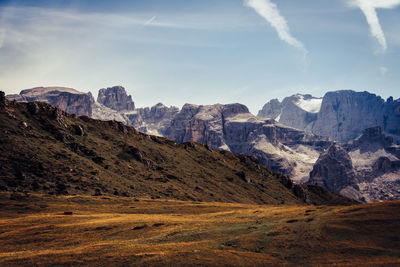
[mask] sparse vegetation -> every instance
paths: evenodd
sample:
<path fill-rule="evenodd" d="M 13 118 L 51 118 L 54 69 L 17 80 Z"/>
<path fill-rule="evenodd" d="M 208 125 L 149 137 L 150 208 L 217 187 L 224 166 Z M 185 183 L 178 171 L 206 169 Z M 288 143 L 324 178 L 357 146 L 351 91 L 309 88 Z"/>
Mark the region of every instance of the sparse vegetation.
<path fill-rule="evenodd" d="M 154 200 L 142 197 L 138 203 L 129 198 L 110 196 L 56 196 L 32 194 L 28 196 L 21 193 L 15 193 L 20 197 L 11 199 L 11 193 L 0 193 L 0 266 L 30 266 L 34 265 L 49 266 L 59 265 L 160 266 L 194 265 L 211 266 L 238 266 L 293 265 L 316 266 L 320 265 L 357 266 L 365 264 L 383 266 L 395 266 L 400 264 L 400 201 L 336 207 L 331 206 L 265 205 L 167 200 Z M 64 210 L 73 211 L 73 215 L 67 216 L 63 215 Z"/>

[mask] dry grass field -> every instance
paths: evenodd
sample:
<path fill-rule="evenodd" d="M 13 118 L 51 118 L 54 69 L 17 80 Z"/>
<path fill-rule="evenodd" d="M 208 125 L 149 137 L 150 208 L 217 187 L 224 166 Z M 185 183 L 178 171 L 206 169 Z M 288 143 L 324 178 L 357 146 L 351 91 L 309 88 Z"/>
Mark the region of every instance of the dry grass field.
<path fill-rule="evenodd" d="M 381 265 L 395 266 L 400 264 L 400 201 L 346 206 L 313 206 L 291 205 L 284 206 L 183 201 L 156 199 L 137 199 L 107 196 L 54 196 L 35 194 L 27 196 L 22 194 L 0 193 L 0 266 L 30 266 L 35 265 L 46 266 L 69 265 L 116 266 L 166 266 L 187 265 L 240 266 L 291 265 L 338 265 L 342 266 Z"/>

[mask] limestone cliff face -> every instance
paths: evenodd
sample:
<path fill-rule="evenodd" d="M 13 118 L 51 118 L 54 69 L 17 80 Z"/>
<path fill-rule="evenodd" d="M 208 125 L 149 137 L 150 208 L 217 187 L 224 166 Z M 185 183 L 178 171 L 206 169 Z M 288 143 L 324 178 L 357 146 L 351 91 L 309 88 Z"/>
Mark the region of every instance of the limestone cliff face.
<path fill-rule="evenodd" d="M 259 111 L 257 116 L 264 118 L 268 118 L 277 119 L 280 114 L 281 114 L 283 104 L 277 99 L 272 99 L 264 105 L 262 109 Z"/>
<path fill-rule="evenodd" d="M 385 104 L 384 111 L 383 123 L 382 127 L 384 131 L 385 132 L 395 137 L 398 142 L 400 139 L 400 99 L 394 100 L 393 101 L 393 97 L 389 97 L 386 102 Z"/>
<path fill-rule="evenodd" d="M 73 94 L 66 92 L 64 92 L 56 96 L 49 96 L 49 104 L 56 106 L 65 111 L 72 114 L 76 114 L 80 116 L 83 115 L 88 116 L 92 116 L 92 108 L 94 100 L 90 92 L 87 94 Z"/>
<path fill-rule="evenodd" d="M 204 106 L 200 106 L 188 104 L 185 104 L 180 112 L 175 117 L 172 121 L 170 126 L 165 133 L 168 138 L 181 142 L 192 141 L 210 145 L 215 148 L 219 148 L 224 149 L 228 148 L 223 137 L 223 125 L 226 117 L 242 113 L 250 113 L 245 105 L 238 104 L 222 105 L 220 104 Z"/>
<path fill-rule="evenodd" d="M 400 142 L 400 99 L 394 101 L 391 96 L 386 102 L 380 97 L 367 92 L 357 92 L 349 90 L 341 90 L 343 91 L 328 92 L 322 99 L 313 97 L 310 95 L 302 95 L 298 94 L 284 99 L 281 104 L 278 100 L 272 100 L 265 105 L 258 115 L 262 117 L 267 117 L 272 118 L 285 125 L 310 132 L 317 135 L 329 137 L 333 140 L 343 143 L 351 141 L 361 135 L 364 129 L 376 126 L 380 126 L 386 134 L 392 135 L 395 139 L 395 141 Z"/>
<path fill-rule="evenodd" d="M 312 166 L 317 159 L 320 152 L 332 143 L 326 138 L 321 138 L 314 135 L 309 135 L 299 130 L 281 125 L 270 119 L 262 119 L 251 114 L 245 106 L 240 104 L 201 106 L 186 104 L 172 121 L 170 126 L 165 133 L 168 138 L 181 142 L 192 141 L 198 142 L 209 145 L 211 148 L 229 150 L 235 153 L 251 155 L 255 156 L 264 165 L 282 173 L 288 174 L 297 181 L 307 178 Z"/>
<path fill-rule="evenodd" d="M 135 109 L 135 106 L 131 96 L 130 95 L 128 96 L 124 87 L 120 86 L 116 86 L 108 88 L 99 90 L 98 95 L 97 102 L 104 105 L 105 106 L 114 110 L 121 111 L 131 111 Z"/>
<path fill-rule="evenodd" d="M 166 130 L 170 125 L 171 122 L 175 115 L 179 112 L 179 108 L 171 106 L 172 107 L 168 107 L 160 103 L 150 108 L 138 108 L 131 112 L 124 114 L 127 119 L 127 123 L 140 131 L 144 133 L 158 135 L 163 135 Z"/>
<path fill-rule="evenodd" d="M 317 121 L 315 123 L 312 129 L 314 133 L 329 137 L 340 142 L 346 142 L 354 139 L 360 135 L 364 129 L 375 126 L 379 126 L 383 125 L 385 101 L 378 96 L 365 92 L 356 92 L 348 90 L 348 91 L 329 92 L 324 96 L 320 112 L 319 112 Z"/>
<path fill-rule="evenodd" d="M 19 95 L 7 95 L 7 100 L 12 100 L 28 102 L 39 101 L 48 103 L 61 109 L 69 113 L 79 115 L 92 116 L 92 112 L 94 100 L 90 92 L 88 93 L 83 93 L 71 88 L 59 87 L 38 87 L 30 89 L 22 90 Z"/>

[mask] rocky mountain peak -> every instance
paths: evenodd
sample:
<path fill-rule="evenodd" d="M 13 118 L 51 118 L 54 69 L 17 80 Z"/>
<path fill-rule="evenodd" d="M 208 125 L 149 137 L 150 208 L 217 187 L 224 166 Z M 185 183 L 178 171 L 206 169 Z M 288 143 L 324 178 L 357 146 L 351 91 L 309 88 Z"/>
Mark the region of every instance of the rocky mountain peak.
<path fill-rule="evenodd" d="M 53 92 L 53 94 L 56 94 L 61 92 L 65 92 L 73 94 L 85 94 L 72 88 L 67 87 L 55 86 L 51 86 L 49 87 L 36 87 L 29 89 L 25 89 L 20 92 L 20 96 L 21 95 L 25 97 L 35 97 Z"/>
<path fill-rule="evenodd" d="M 249 113 L 249 111 L 247 107 L 245 105 L 237 103 L 233 103 L 235 104 L 230 104 L 224 105 L 222 111 L 222 115 L 225 117 L 229 117 L 234 116 L 238 114 L 245 113 Z"/>
<path fill-rule="evenodd" d="M 279 116 L 281 112 L 282 104 L 278 99 L 272 99 L 264 105 L 262 109 L 258 112 L 257 116 L 264 118 L 270 118 L 275 119 Z"/>
<path fill-rule="evenodd" d="M 133 101 L 131 95 L 128 96 L 124 87 L 120 86 L 113 86 L 115 87 L 104 88 L 99 90 L 98 95 L 97 101 L 105 106 L 114 110 L 121 111 L 131 111 L 135 109 L 135 106 Z"/>
<path fill-rule="evenodd" d="M 333 192 L 339 192 L 348 186 L 355 186 L 356 184 L 354 171 L 353 170 L 352 161 L 348 153 L 340 144 L 334 143 L 327 150 L 321 154 L 319 158 L 315 164 L 310 174 L 310 180 L 307 182 L 310 184 L 322 186 Z"/>
<path fill-rule="evenodd" d="M 282 102 L 276 99 L 271 100 L 259 111 L 258 116 L 265 118 L 270 118 L 274 119 L 279 122 L 288 126 L 303 130 L 311 129 L 311 125 L 317 118 L 317 113 L 319 112 L 321 105 L 323 99 L 315 97 L 309 94 L 296 94 L 289 97 L 284 98 Z"/>

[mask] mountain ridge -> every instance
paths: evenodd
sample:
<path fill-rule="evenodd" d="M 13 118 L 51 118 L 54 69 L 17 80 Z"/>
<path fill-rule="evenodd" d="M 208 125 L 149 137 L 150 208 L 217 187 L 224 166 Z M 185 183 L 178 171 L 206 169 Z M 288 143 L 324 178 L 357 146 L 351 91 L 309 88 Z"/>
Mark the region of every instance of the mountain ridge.
<path fill-rule="evenodd" d="M 35 102 L 24 103 L 10 102 L 0 93 L 1 150 L 0 157 L 0 190 L 5 191 L 35 192 L 51 194 L 62 194 L 117 195 L 129 197 L 145 197 L 200 201 L 215 201 L 249 203 L 299 204 L 303 203 L 328 204 L 351 204 L 356 202 L 339 195 L 311 187 L 297 187 L 287 177 L 269 170 L 258 164 L 257 160 L 248 156 L 213 150 L 205 146 L 191 142 L 180 144 L 162 137 L 151 136 L 140 133 L 133 128 L 116 121 L 99 121 L 85 116 L 77 117 L 45 103 Z M 294 195 L 301 191 L 301 197 Z"/>

